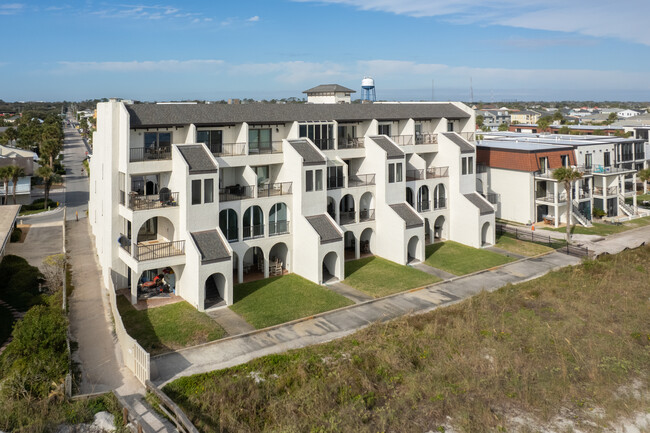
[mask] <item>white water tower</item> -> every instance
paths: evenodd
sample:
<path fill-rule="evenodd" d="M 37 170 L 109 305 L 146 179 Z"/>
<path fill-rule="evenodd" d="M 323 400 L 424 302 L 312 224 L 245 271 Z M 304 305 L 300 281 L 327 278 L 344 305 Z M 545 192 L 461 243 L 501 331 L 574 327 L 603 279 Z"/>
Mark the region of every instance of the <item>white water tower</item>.
<path fill-rule="evenodd" d="M 363 77 L 361 85 L 362 90 L 361 93 L 361 101 L 369 101 L 374 102 L 376 101 L 376 97 L 374 79 L 370 77 Z"/>

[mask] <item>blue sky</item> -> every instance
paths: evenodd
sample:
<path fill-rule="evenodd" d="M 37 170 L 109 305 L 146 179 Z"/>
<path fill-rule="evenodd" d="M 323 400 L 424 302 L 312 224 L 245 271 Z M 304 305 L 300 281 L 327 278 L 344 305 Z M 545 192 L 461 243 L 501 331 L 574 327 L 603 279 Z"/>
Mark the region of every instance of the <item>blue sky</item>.
<path fill-rule="evenodd" d="M 375 78 L 379 99 L 419 100 L 430 99 L 433 80 L 435 100 L 469 100 L 471 79 L 475 100 L 566 100 L 573 99 L 650 101 L 650 33 L 646 29 L 650 0 L 629 0 L 624 3 L 600 0 L 331 0 L 147 1 L 119 2 L 91 1 L 68 2 L 0 0 L 0 27 L 4 36 L 0 67 L 0 100 L 73 100 L 112 97 L 146 100 L 302 97 L 301 91 L 321 83 L 338 83 L 358 90 L 364 74 Z"/>

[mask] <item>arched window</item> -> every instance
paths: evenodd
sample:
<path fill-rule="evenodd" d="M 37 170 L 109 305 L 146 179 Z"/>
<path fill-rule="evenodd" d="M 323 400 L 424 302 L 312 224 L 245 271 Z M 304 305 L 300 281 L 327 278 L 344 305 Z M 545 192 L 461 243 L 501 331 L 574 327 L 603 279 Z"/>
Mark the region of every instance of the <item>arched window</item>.
<path fill-rule="evenodd" d="M 251 238 L 260 237 L 264 235 L 264 216 L 261 207 L 255 205 L 248 208 L 244 214 L 243 221 L 243 239 L 247 239 Z"/>
<path fill-rule="evenodd" d="M 442 209 L 446 208 L 446 197 L 445 188 L 443 184 L 439 184 L 435 187 L 434 192 L 434 209 Z"/>
<path fill-rule="evenodd" d="M 238 220 L 237 213 L 232 209 L 225 209 L 220 212 L 219 217 L 219 226 L 222 232 L 226 238 L 229 242 L 234 242 L 238 241 Z"/>
<path fill-rule="evenodd" d="M 288 217 L 287 208 L 286 204 L 282 203 L 275 203 L 272 207 L 269 213 L 269 235 L 274 235 L 288 233 Z"/>

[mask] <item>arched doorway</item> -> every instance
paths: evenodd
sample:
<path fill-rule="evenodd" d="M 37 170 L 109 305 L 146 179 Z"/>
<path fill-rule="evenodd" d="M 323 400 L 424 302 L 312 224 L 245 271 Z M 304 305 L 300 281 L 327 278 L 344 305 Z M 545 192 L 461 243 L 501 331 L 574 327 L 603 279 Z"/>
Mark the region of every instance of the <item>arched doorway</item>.
<path fill-rule="evenodd" d="M 479 178 L 477 176 L 476 181 L 476 189 L 481 195 L 484 191 L 483 190 L 483 181 Z"/>
<path fill-rule="evenodd" d="M 444 238 L 446 238 L 445 217 L 444 216 L 440 216 L 438 217 L 437 217 L 434 223 L 434 240 L 440 240 Z"/>
<path fill-rule="evenodd" d="M 269 276 L 273 276 L 282 275 L 287 268 L 288 252 L 288 248 L 286 244 L 281 241 L 273 246 L 269 252 Z"/>
<path fill-rule="evenodd" d="M 344 247 L 345 251 L 346 259 L 352 259 L 356 258 L 356 238 L 353 232 L 348 230 L 344 234 Z"/>
<path fill-rule="evenodd" d="M 408 262 L 419 260 L 418 255 L 419 257 L 419 252 L 420 241 L 419 237 L 416 235 L 412 237 L 411 238 L 408 243 Z"/>
<path fill-rule="evenodd" d="M 324 258 L 322 264 L 322 282 L 324 283 L 334 279 L 335 280 L 337 275 L 339 274 L 338 269 L 338 256 L 335 252 L 331 251 Z"/>
<path fill-rule="evenodd" d="M 425 245 L 430 244 L 431 242 L 431 230 L 430 223 L 428 218 L 425 218 L 424 220 L 425 240 Z"/>
<path fill-rule="evenodd" d="M 136 241 L 137 243 L 151 241 L 161 241 L 170 242 L 174 240 L 174 227 L 171 221 L 164 217 L 152 217 L 145 221 L 139 229 L 137 233 Z"/>
<path fill-rule="evenodd" d="M 249 239 L 264 236 L 264 215 L 262 210 L 260 206 L 254 205 L 248 208 L 245 212 L 243 218 L 243 239 Z"/>
<path fill-rule="evenodd" d="M 409 187 L 407 187 L 406 190 L 406 199 L 407 203 L 413 207 L 415 207 L 414 199 L 414 195 L 413 190 Z"/>
<path fill-rule="evenodd" d="M 264 275 L 264 254 L 261 248 L 257 247 L 251 247 L 245 252 L 243 260 L 243 271 L 245 275 L 254 278 L 259 278 L 261 273 L 261 277 L 265 276 Z"/>
<path fill-rule="evenodd" d="M 362 231 L 360 238 L 360 252 L 363 254 L 372 254 L 374 247 L 374 233 L 372 228 L 367 228 Z"/>
<path fill-rule="evenodd" d="M 490 222 L 485 222 L 482 227 L 481 234 L 481 242 L 482 246 L 491 245 L 492 241 L 492 228 Z"/>
<path fill-rule="evenodd" d="M 374 207 L 375 209 L 374 201 L 374 195 L 370 192 L 366 192 L 361 196 L 359 209 L 360 207 L 359 221 L 363 221 L 374 220 Z"/>
<path fill-rule="evenodd" d="M 236 211 L 232 209 L 222 209 L 219 214 L 219 226 L 222 232 L 226 238 L 228 242 L 238 242 L 238 217 Z"/>
<path fill-rule="evenodd" d="M 418 212 L 425 212 L 430 210 L 430 204 L 429 191 L 428 186 L 424 185 L 419 188 L 417 196 L 417 208 Z"/>
<path fill-rule="evenodd" d="M 443 184 L 439 184 L 435 187 L 434 192 L 434 209 L 442 209 L 446 208 L 446 195 L 445 188 Z"/>
<path fill-rule="evenodd" d="M 288 233 L 288 209 L 286 204 L 281 202 L 273 205 L 269 213 L 269 218 L 268 222 L 269 226 L 269 236 L 281 234 Z"/>
<path fill-rule="evenodd" d="M 232 253 L 232 263 L 233 275 L 233 279 L 238 278 L 239 272 L 238 274 L 239 268 L 239 260 L 238 255 L 234 250 Z"/>
<path fill-rule="evenodd" d="M 356 218 L 355 213 L 355 204 L 354 197 L 350 194 L 346 194 L 348 195 L 343 196 L 340 202 L 339 211 L 340 209 L 340 225 L 354 223 Z"/>
<path fill-rule="evenodd" d="M 215 273 L 210 276 L 206 279 L 205 286 L 205 292 L 204 309 L 210 308 L 224 301 L 224 297 L 226 292 L 226 286 L 227 282 L 225 276 L 220 273 Z"/>

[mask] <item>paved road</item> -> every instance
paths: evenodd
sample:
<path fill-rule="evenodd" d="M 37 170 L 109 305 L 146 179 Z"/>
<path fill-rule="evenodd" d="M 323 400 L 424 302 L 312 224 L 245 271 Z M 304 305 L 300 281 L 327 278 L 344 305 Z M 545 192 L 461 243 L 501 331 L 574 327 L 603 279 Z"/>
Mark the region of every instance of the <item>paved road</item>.
<path fill-rule="evenodd" d="M 318 315 L 314 317 L 285 324 L 152 358 L 159 375 L 153 381 L 159 386 L 180 377 L 225 368 L 243 363 L 261 356 L 330 341 L 350 334 L 378 321 L 386 321 L 409 314 L 420 314 L 474 295 L 483 290 L 494 290 L 508 283 L 516 283 L 539 277 L 552 270 L 565 266 L 580 263 L 579 259 L 558 253 L 552 253 L 545 256 L 514 262 L 497 269 L 485 271 L 464 277 L 460 277 L 424 288 L 358 304 Z"/>

